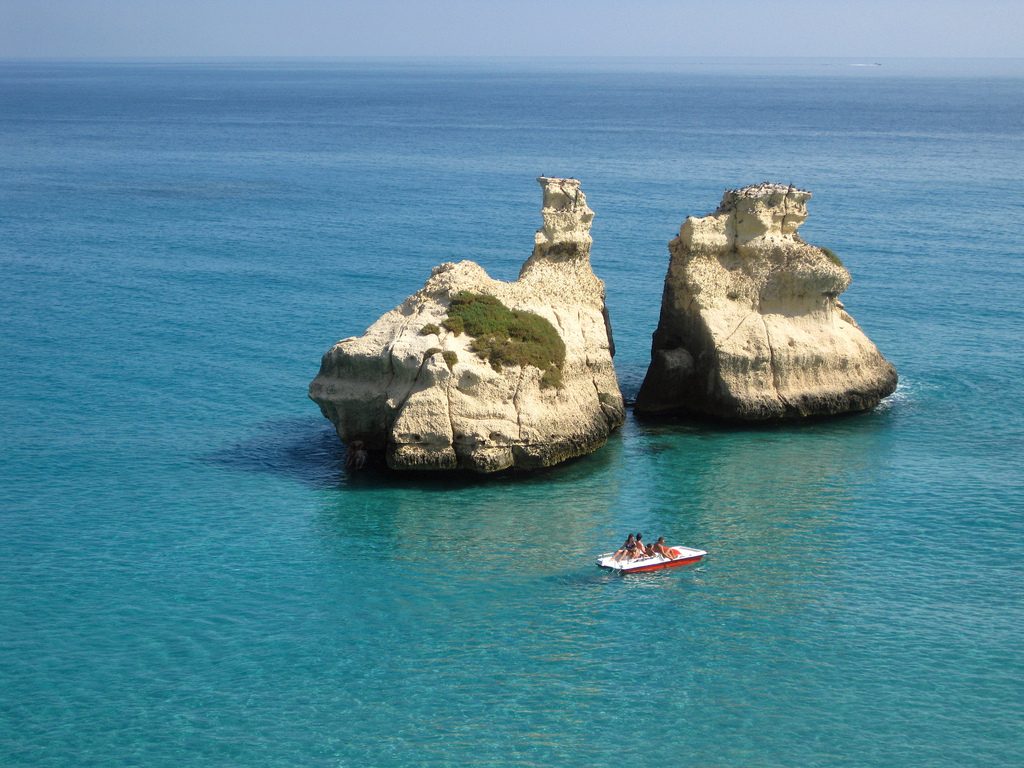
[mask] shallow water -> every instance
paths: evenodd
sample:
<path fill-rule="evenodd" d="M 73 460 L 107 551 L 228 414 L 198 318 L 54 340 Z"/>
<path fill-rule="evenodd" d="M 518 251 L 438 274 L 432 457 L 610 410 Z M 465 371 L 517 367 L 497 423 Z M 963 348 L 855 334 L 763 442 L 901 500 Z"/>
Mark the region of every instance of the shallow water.
<path fill-rule="evenodd" d="M 1024 722 L 1022 418 L 1024 66 L 886 61 L 880 68 L 810 61 L 784 63 L 414 63 L 0 64 L 0 258 L 3 302 L 0 374 L 0 763 L 7 765 L 569 765 L 611 762 L 635 741 L 675 748 L 710 765 L 1020 765 Z M 593 267 L 606 282 L 624 392 L 635 394 L 645 370 L 671 239 L 685 216 L 713 210 L 724 188 L 771 178 L 814 191 L 804 237 L 839 252 L 855 278 L 843 303 L 902 374 L 900 389 L 874 413 L 796 426 L 743 429 L 682 421 L 629 423 L 598 454 L 534 476 L 489 478 L 409 478 L 375 470 L 347 476 L 340 445 L 304 392 L 324 351 L 418 289 L 436 262 L 472 257 L 497 277 L 512 279 L 533 245 L 541 174 L 578 176 L 595 211 Z M 711 552 L 700 567 L 626 578 L 600 573 L 592 559 L 634 529 Z"/>

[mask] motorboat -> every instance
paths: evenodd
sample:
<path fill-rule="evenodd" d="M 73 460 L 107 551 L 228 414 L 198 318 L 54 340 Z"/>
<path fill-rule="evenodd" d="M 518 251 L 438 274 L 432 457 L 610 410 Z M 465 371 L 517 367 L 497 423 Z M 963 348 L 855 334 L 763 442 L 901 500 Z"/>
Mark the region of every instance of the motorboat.
<path fill-rule="evenodd" d="M 693 564 L 698 562 L 706 556 L 707 552 L 703 550 L 679 546 L 669 546 L 669 551 L 674 555 L 671 559 L 660 554 L 632 559 L 613 560 L 615 552 L 606 553 L 598 557 L 597 566 L 624 574 L 647 572 Z"/>

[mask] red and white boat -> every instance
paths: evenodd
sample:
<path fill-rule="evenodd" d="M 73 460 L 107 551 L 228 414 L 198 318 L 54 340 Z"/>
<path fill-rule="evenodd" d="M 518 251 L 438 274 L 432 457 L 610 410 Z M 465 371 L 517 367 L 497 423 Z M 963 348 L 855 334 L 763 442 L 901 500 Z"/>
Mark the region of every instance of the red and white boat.
<path fill-rule="evenodd" d="M 671 558 L 667 558 L 661 555 L 656 555 L 633 559 L 614 560 L 614 552 L 602 554 L 597 561 L 598 566 L 624 574 L 646 572 L 694 564 L 700 561 L 707 555 L 707 551 L 679 546 L 670 546 L 669 551 L 675 555 Z"/>

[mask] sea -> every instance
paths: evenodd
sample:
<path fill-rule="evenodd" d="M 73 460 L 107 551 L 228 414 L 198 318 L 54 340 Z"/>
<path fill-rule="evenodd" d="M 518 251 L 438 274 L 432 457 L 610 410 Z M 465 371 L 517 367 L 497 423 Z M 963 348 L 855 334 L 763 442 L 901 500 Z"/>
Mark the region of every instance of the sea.
<path fill-rule="evenodd" d="M 1022 766 L 1024 749 L 1024 60 L 770 59 L 0 61 L 0 766 L 575 766 L 696 763 L 709 766 Z M 725 189 L 772 179 L 813 191 L 804 239 L 834 249 L 854 276 L 843 303 L 900 374 L 900 388 L 871 413 L 806 423 L 749 427 L 679 419 L 627 422 L 598 453 L 544 472 L 490 477 L 345 471 L 343 446 L 305 393 L 324 352 L 415 292 L 439 262 L 473 259 L 498 279 L 515 279 L 540 225 L 538 175 L 578 177 L 594 211 L 592 267 L 606 283 L 621 389 L 631 400 L 645 375 L 672 239 L 686 217 L 714 211 Z M 632 531 L 709 551 L 702 565 L 641 576 L 609 575 L 594 562 Z"/>

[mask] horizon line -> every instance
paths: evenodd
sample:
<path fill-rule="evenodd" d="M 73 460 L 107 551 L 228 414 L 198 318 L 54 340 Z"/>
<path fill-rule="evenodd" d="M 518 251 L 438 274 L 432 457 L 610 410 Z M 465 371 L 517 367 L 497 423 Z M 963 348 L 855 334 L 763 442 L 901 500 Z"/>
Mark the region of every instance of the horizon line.
<path fill-rule="evenodd" d="M 618 54 L 586 55 L 526 54 L 483 55 L 473 54 L 428 54 L 406 55 L 388 54 L 366 55 L 359 54 L 347 55 L 213 54 L 184 54 L 180 55 L 135 56 L 0 56 L 0 62 L 41 61 L 93 61 L 98 62 L 121 61 L 193 61 L 204 60 L 263 61 L 357 61 L 378 60 L 385 61 L 452 60 L 492 61 L 503 60 L 590 61 L 616 60 L 651 61 L 814 61 L 878 60 L 899 61 L 1024 61 L 1024 56 L 901 56 L 868 54 L 835 56 L 807 55 L 696 55 L 689 56 Z"/>

